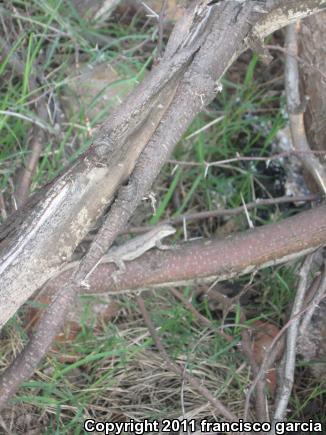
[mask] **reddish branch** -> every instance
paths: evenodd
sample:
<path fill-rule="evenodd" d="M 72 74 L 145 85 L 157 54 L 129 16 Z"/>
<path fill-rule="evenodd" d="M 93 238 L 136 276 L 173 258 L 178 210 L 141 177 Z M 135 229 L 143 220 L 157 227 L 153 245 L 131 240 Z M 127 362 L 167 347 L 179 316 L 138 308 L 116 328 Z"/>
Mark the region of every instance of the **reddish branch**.
<path fill-rule="evenodd" d="M 259 268 L 297 257 L 326 243 L 326 222 L 325 218 L 326 206 L 321 206 L 279 222 L 234 235 L 227 238 L 208 241 L 198 241 L 190 242 L 180 245 L 181 249 L 150 252 L 135 261 L 126 264 L 126 272 L 120 276 L 116 285 L 112 280 L 111 275 L 115 268 L 112 264 L 100 265 L 93 273 L 89 279 L 91 291 L 120 291 L 162 285 L 166 283 L 183 283 L 187 281 L 213 279 L 225 279 L 243 273 L 248 273 Z M 44 354 L 51 345 L 52 339 L 59 331 L 64 321 L 67 312 L 73 303 L 75 296 L 73 289 L 76 285 L 72 271 L 67 271 L 47 285 L 46 291 L 52 290 L 56 291 L 54 302 L 49 308 L 48 314 L 43 317 L 37 331 L 24 351 L 5 372 L 0 381 L 0 407 L 4 406 L 7 400 L 17 389 L 22 381 L 31 375 Z"/>
<path fill-rule="evenodd" d="M 216 84 L 233 61 L 247 46 L 254 22 L 259 21 L 258 31 L 262 38 L 273 30 L 273 18 L 278 29 L 289 16 L 289 8 L 299 15 L 313 13 L 324 7 L 321 1 L 315 0 L 281 2 L 269 0 L 267 4 L 270 8 L 281 5 L 262 19 L 253 12 L 253 2 L 249 2 L 237 15 L 235 24 L 235 6 L 228 1 L 208 11 L 206 2 L 194 2 L 193 6 L 200 6 L 192 19 L 197 18 L 185 34 L 181 24 L 172 34 L 161 64 L 167 66 L 165 60 L 185 47 L 190 51 L 185 61 L 175 72 L 175 85 L 166 90 L 164 111 L 153 128 L 150 138 L 142 136 L 144 124 L 154 109 L 160 106 L 160 93 L 164 87 L 162 83 L 156 89 L 157 100 L 151 95 L 144 97 L 136 91 L 133 96 L 138 96 L 137 105 L 133 99 L 129 99 L 132 109 L 121 110 L 101 132 L 92 149 L 100 159 L 97 164 L 103 164 L 110 148 L 114 147 L 114 157 L 110 171 L 127 162 L 129 166 L 125 180 L 131 173 L 128 186 L 118 189 L 124 179 L 119 178 L 113 188 L 118 192 L 117 198 L 111 207 L 108 217 L 91 246 L 89 251 L 71 278 L 56 295 L 48 311 L 41 321 L 37 332 L 22 354 L 5 373 L 0 382 L 1 399 L 0 406 L 16 391 L 20 383 L 31 375 L 51 343 L 78 291 L 78 285 L 113 242 L 117 235 L 125 226 L 143 197 L 150 189 L 163 164 L 186 129 L 195 117 L 214 97 L 217 90 Z M 261 228 L 219 242 L 213 241 L 196 252 L 194 243 L 174 253 L 153 254 L 151 262 L 147 255 L 134 264 L 142 265 L 131 279 L 131 287 L 150 285 L 158 282 L 184 281 L 190 277 L 196 263 L 197 279 L 219 275 L 221 279 L 301 255 L 325 243 L 325 206 L 310 212 L 306 212 L 290 221 L 270 226 L 268 231 Z M 131 153 L 135 135 L 139 138 L 137 152 L 142 153 L 135 168 Z M 42 232 L 35 230 L 34 241 L 39 237 Z M 116 288 L 123 288 L 123 276 Z M 146 95 L 146 82 L 141 87 Z M 165 78 L 169 74 L 162 69 L 162 74 Z M 74 204 L 73 213 L 79 205 Z M 134 265 L 129 265 L 129 272 Z"/>
<path fill-rule="evenodd" d="M 126 271 L 120 275 L 116 285 L 110 277 L 115 268 L 113 264 L 100 264 L 89 278 L 90 291 L 95 293 L 108 292 L 117 292 L 151 287 L 169 285 L 194 281 L 199 282 L 213 281 L 217 278 L 223 280 L 239 274 L 248 273 L 266 266 L 286 261 L 291 258 L 295 258 L 319 247 L 326 243 L 326 205 L 300 213 L 276 223 L 267 225 L 229 236 L 225 239 L 200 240 L 181 244 L 175 249 L 164 251 L 156 250 L 145 254 L 136 260 L 126 263 Z M 62 286 L 71 275 L 72 271 L 68 270 L 52 280 L 44 287 L 44 291 L 52 293 Z"/>

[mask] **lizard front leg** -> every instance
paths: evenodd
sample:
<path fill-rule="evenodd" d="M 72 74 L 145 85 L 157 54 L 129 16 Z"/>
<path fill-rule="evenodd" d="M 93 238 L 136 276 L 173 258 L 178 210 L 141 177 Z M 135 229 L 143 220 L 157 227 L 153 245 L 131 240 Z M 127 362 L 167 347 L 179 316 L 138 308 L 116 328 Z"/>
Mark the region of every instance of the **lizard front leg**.
<path fill-rule="evenodd" d="M 126 270 L 125 262 L 121 259 L 115 258 L 110 260 L 116 265 L 118 269 L 112 273 L 111 277 L 115 284 L 116 286 L 117 284 L 119 275 L 123 274 Z"/>

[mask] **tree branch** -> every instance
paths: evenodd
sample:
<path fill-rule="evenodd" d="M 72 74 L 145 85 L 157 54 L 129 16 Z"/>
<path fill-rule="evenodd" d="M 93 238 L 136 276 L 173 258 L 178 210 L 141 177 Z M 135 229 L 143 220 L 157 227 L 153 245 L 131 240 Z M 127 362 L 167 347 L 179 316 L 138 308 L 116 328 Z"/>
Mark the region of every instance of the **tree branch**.
<path fill-rule="evenodd" d="M 288 53 L 286 57 L 285 79 L 287 102 L 292 139 L 292 143 L 295 150 L 299 151 L 298 156 L 306 169 L 312 176 L 323 193 L 326 193 L 326 172 L 325 168 L 311 150 L 306 136 L 304 124 L 304 114 L 306 102 L 300 97 L 299 84 L 299 71 L 297 58 L 298 54 L 298 50 L 297 33 L 301 23 L 297 23 L 289 26 L 287 30 L 286 43 Z"/>
<path fill-rule="evenodd" d="M 92 223 L 114 199 L 117 190 L 118 195 L 111 208 L 107 219 L 91 246 L 89 251 L 70 280 L 56 295 L 48 311 L 43 317 L 35 335 L 22 354 L 0 380 L 1 401 L 0 406 L 16 391 L 20 382 L 30 376 L 49 346 L 64 320 L 68 307 L 73 303 L 79 284 L 113 242 L 116 236 L 124 227 L 142 198 L 149 190 L 160 169 L 185 130 L 197 114 L 214 98 L 217 83 L 231 64 L 248 46 L 252 32 L 262 37 L 287 24 L 298 16 L 306 16 L 326 8 L 326 0 L 292 1 L 267 1 L 267 13 L 261 18 L 251 2 L 237 14 L 232 4 L 228 2 L 212 7 L 205 1 L 194 2 L 188 13 L 189 23 L 185 34 L 184 19 L 181 25 L 176 27 L 166 53 L 161 62 L 100 130 L 90 150 L 39 195 L 34 196 L 22 214 L 13 218 L 0 233 L 0 240 L 3 239 L 0 272 L 3 285 L 0 294 L 0 325 L 4 324 L 17 309 L 37 288 L 54 275 L 71 256 L 74 249 L 91 227 Z M 261 245 L 247 244 L 240 258 L 238 248 L 242 237 L 224 240 L 230 252 L 231 270 L 225 270 L 225 253 L 220 251 L 220 278 L 232 275 L 252 250 L 260 246 L 261 264 L 274 264 L 280 257 L 284 260 L 311 250 L 317 244 L 324 243 L 324 226 L 325 207 L 320 207 L 316 213 L 319 226 L 314 238 L 302 242 L 303 234 L 296 235 L 296 251 L 289 253 L 287 245 L 275 246 L 272 240 L 261 239 Z M 215 268 L 209 272 L 204 266 L 210 253 L 209 245 L 198 276 L 203 277 L 216 274 L 216 260 L 209 264 Z M 252 252 L 252 263 L 246 268 L 245 273 L 256 268 L 257 253 Z M 275 257 L 271 260 L 264 258 L 265 245 L 269 245 Z M 192 260 L 188 258 L 181 276 L 187 276 L 188 267 Z M 120 189 L 120 185 L 130 177 L 126 187 Z M 26 213 L 29 206 L 32 210 L 26 219 Z M 315 227 L 313 223 L 309 221 L 308 227 Z M 180 253 L 180 258 L 186 259 L 185 254 Z M 285 232 L 293 232 L 292 227 Z"/>
<path fill-rule="evenodd" d="M 167 287 L 181 285 L 187 285 L 193 282 L 200 283 L 210 283 L 219 280 L 224 280 L 247 273 L 298 258 L 318 248 L 326 243 L 326 222 L 325 218 L 326 206 L 322 206 L 303 212 L 278 222 L 229 236 L 224 239 L 199 240 L 183 243 L 170 250 L 156 250 L 146 253 L 136 260 L 126 263 L 126 271 L 120 274 L 115 282 L 110 278 L 116 267 L 111 263 L 106 263 L 105 257 L 89 278 L 89 288 L 84 292 L 99 293 L 109 292 L 116 293 L 145 288 Z M 42 291 L 53 294 L 68 280 L 72 273 L 72 269 L 77 267 L 78 262 L 71 264 L 68 268 L 46 284 Z"/>

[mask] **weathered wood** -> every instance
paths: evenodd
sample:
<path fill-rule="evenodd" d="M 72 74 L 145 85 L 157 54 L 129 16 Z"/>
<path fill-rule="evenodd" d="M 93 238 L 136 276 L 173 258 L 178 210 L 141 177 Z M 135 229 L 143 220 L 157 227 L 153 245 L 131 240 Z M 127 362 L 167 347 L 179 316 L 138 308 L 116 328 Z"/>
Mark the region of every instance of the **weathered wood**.
<path fill-rule="evenodd" d="M 300 30 L 298 34 L 299 50 L 299 57 L 303 60 L 299 64 L 302 95 L 308 97 L 304 115 L 305 130 L 311 149 L 319 151 L 326 151 L 326 48 L 325 44 L 326 26 L 326 11 L 308 18 L 301 23 Z M 317 156 L 324 166 L 326 162 L 325 154 Z M 310 184 L 312 190 L 317 187 Z"/>
<path fill-rule="evenodd" d="M 260 14 L 254 10 L 254 2 L 249 1 L 237 13 L 234 2 L 225 2 L 209 7 L 209 0 L 197 0 L 189 10 L 190 20 L 182 21 L 183 26 L 177 26 L 162 62 L 134 92 L 101 129 L 90 150 L 65 173 L 46 189 L 43 204 L 40 200 L 27 218 L 18 225 L 15 219 L 4 230 L 5 238 L 2 249 L 1 278 L 4 285 L 1 289 L 0 326 L 4 323 L 34 291 L 56 272 L 58 268 L 68 260 L 74 248 L 86 233 L 92 222 L 113 199 L 121 184 L 131 175 L 129 186 L 135 189 L 136 201 L 128 203 L 124 194 L 128 191 L 119 189 L 117 202 L 110 209 L 109 216 L 72 279 L 56 295 L 47 312 L 41 320 L 37 331 L 23 352 L 6 371 L 0 380 L 0 408 L 16 390 L 21 382 L 30 376 L 48 348 L 65 318 L 68 308 L 73 302 L 82 278 L 101 257 L 130 217 L 142 196 L 149 189 L 166 157 L 172 150 L 186 127 L 214 96 L 214 87 L 234 60 L 249 46 L 252 39 L 256 41 L 288 23 L 326 8 L 326 0 L 266 0 L 266 13 Z M 306 247 L 307 251 L 315 246 L 311 240 Z"/>
<path fill-rule="evenodd" d="M 139 114 L 130 119 L 122 116 L 120 118 L 114 117 L 108 130 L 105 125 L 99 132 L 91 148 L 66 171 L 47 186 L 34 194 L 24 207 L 11 217 L 0 230 L 0 275 L 1 279 L 0 296 L 0 328 L 33 293 L 58 271 L 60 267 L 68 261 L 77 245 L 88 232 L 96 220 L 113 200 L 116 190 L 130 175 L 140 153 L 154 132 L 173 96 L 177 83 L 175 76 L 187 60 L 187 53 L 173 63 L 167 62 L 174 74 L 168 73 L 169 80 L 165 80 L 162 88 L 162 79 L 155 86 L 155 81 L 163 75 L 161 70 L 158 75 L 154 70 L 148 84 L 148 90 L 153 82 L 151 91 L 160 93 L 146 94 L 142 86 L 139 94 L 143 97 L 150 95 L 142 104 Z"/>
<path fill-rule="evenodd" d="M 150 140 L 152 144 L 157 142 L 160 136 L 169 138 L 170 151 L 183 133 L 177 129 L 171 130 L 171 123 L 178 117 L 178 124 L 184 129 L 212 97 L 212 79 L 218 81 L 225 71 L 249 43 L 251 33 L 262 37 L 300 16 L 309 15 L 326 8 L 326 0 L 286 1 L 269 1 L 265 3 L 268 13 L 261 15 L 253 12 L 252 16 L 245 8 L 243 18 L 234 19 L 234 7 L 228 3 L 224 5 L 207 6 L 207 1 L 194 2 L 188 18 L 173 33 L 166 55 L 162 61 L 100 129 L 92 147 L 63 174 L 38 194 L 34 196 L 22 211 L 13 217 L 0 231 L 0 277 L 1 281 L 0 298 L 0 327 L 9 319 L 31 294 L 59 270 L 70 258 L 73 251 L 108 204 L 112 202 L 118 188 L 131 174 L 139 155 Z M 173 102 L 176 90 L 182 78 L 184 91 L 189 93 L 187 97 L 178 89 L 175 100 L 189 105 L 188 115 L 175 111 L 176 103 L 170 113 L 170 119 L 164 115 Z M 214 44 L 214 39 L 210 37 L 211 25 L 225 33 L 226 22 L 229 34 L 238 37 L 224 38 L 225 44 Z M 223 65 L 213 76 L 200 76 L 205 69 L 205 61 L 211 67 Z M 149 184 L 164 162 L 164 152 L 153 172 L 144 173 Z M 202 45 L 205 49 L 198 58 L 196 54 Z M 153 158 L 149 148 L 148 158 Z M 147 161 L 148 171 L 152 162 Z M 152 154 L 156 155 L 153 145 Z"/>

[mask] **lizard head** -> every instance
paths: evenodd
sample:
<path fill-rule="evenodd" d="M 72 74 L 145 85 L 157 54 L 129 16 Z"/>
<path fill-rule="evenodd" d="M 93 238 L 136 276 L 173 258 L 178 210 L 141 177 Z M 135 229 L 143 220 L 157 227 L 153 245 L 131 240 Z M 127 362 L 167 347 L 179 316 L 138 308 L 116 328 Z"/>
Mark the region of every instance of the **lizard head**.
<path fill-rule="evenodd" d="M 160 226 L 160 234 L 162 238 L 166 237 L 170 235 L 175 234 L 176 230 L 175 228 L 168 224 L 164 224 Z"/>

